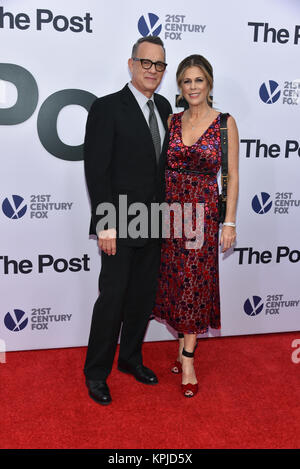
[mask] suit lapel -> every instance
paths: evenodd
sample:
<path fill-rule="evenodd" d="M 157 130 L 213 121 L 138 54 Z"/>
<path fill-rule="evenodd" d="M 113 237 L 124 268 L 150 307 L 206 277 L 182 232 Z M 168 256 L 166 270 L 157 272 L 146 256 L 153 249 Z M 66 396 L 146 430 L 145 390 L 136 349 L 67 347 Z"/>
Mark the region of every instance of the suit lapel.
<path fill-rule="evenodd" d="M 136 130 L 137 137 L 145 142 L 145 146 L 151 149 L 151 156 L 156 162 L 156 155 L 151 133 L 148 124 L 140 107 L 135 98 L 131 92 L 127 84 L 121 91 L 122 110 L 125 114 L 127 119 L 130 119 L 131 125 L 133 125 Z M 168 134 L 167 117 L 163 111 L 163 107 L 157 95 L 158 94 L 154 94 L 154 101 L 164 126 L 166 132 L 164 137 L 167 138 Z M 162 142 L 162 151 L 163 149 L 165 140 Z"/>
<path fill-rule="evenodd" d="M 169 130 L 167 121 L 168 117 L 163 111 L 163 107 L 161 103 L 156 94 L 155 93 L 154 98 L 155 104 L 157 108 L 161 118 L 163 124 L 165 129 L 165 133 L 164 140 L 162 143 L 162 148 L 159 160 L 159 165 L 164 165 L 165 163 L 165 157 L 169 140 Z"/>
<path fill-rule="evenodd" d="M 130 120 L 130 124 L 135 128 L 136 134 L 138 139 L 144 141 L 146 147 L 151 148 L 152 157 L 155 159 L 155 150 L 150 130 L 143 113 L 139 105 L 127 85 L 121 90 L 123 112 L 125 113 L 127 120 Z"/>
<path fill-rule="evenodd" d="M 158 111 L 163 124 L 166 131 L 167 131 L 167 120 L 168 116 L 165 115 L 159 99 L 158 100 L 157 94 L 154 94 L 154 101 Z"/>

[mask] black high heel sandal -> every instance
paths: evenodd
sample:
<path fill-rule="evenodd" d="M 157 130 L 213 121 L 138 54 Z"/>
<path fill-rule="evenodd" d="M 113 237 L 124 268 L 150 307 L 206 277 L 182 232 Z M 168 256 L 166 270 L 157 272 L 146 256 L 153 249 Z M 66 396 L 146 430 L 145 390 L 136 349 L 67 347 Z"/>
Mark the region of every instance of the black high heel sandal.
<path fill-rule="evenodd" d="M 189 397 L 187 398 L 193 397 L 197 394 L 198 390 L 198 383 L 194 384 L 189 383 L 187 384 L 181 384 L 182 395 L 183 393 L 184 397 Z M 194 352 L 188 352 L 184 349 L 183 348 L 182 355 L 189 358 L 193 358 L 194 357 L 194 353 L 197 346 L 197 343 L 194 349 Z"/>

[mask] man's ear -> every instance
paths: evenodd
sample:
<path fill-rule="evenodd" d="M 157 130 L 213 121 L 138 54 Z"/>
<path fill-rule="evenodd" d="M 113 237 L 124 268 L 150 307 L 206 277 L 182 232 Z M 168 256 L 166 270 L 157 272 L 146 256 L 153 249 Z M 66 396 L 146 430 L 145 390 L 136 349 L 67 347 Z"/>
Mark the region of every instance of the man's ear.
<path fill-rule="evenodd" d="M 128 66 L 131 73 L 132 73 L 133 62 L 132 58 L 129 58 L 128 61 Z"/>

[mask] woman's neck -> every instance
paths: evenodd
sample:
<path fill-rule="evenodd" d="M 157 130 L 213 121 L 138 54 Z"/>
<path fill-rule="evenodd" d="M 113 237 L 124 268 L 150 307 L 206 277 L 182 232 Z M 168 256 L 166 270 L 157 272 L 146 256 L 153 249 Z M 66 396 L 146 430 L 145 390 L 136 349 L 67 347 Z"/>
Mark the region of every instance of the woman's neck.
<path fill-rule="evenodd" d="M 194 121 L 199 119 L 203 119 L 209 115 L 211 108 L 205 103 L 204 103 L 196 106 L 190 106 L 188 110 L 187 111 L 187 115 L 188 119 Z"/>

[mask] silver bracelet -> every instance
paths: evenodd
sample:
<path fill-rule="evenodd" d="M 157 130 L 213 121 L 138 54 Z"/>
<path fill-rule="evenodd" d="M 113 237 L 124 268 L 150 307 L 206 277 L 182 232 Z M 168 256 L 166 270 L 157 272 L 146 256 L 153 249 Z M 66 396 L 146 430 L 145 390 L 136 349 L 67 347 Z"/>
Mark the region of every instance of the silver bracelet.
<path fill-rule="evenodd" d="M 232 222 L 225 222 L 224 221 L 223 226 L 227 226 L 236 227 L 236 224 Z"/>

